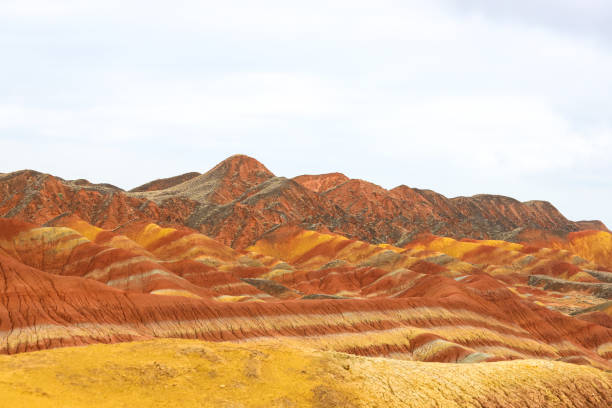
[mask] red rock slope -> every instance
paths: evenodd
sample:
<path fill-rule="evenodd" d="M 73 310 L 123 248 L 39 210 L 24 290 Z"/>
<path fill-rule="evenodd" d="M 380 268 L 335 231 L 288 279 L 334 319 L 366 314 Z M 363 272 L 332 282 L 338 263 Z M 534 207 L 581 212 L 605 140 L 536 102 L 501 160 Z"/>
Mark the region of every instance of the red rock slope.
<path fill-rule="evenodd" d="M 612 330 L 600 324 L 562 314 L 518 293 L 515 287 L 481 265 L 423 248 L 404 249 L 387 245 L 374 245 L 334 235 L 285 227 L 270 234 L 247 251 L 240 252 L 187 229 L 164 228 L 148 223 L 131 223 L 115 231 L 102 230 L 74 217 L 61 217 L 50 226 L 41 227 L 14 220 L 0 220 L 0 352 L 9 353 L 71 345 L 164 337 L 198 338 L 214 341 L 270 338 L 287 339 L 310 347 L 367 355 L 426 361 L 471 362 L 529 358 L 556 359 L 610 369 Z M 541 250 L 537 256 L 544 264 L 576 255 Z M 500 264 L 513 258 L 501 255 L 490 259 Z"/>
<path fill-rule="evenodd" d="M 173 187 L 177 185 L 185 182 L 200 175 L 200 173 L 194 172 L 190 172 L 181 175 L 168 178 L 154 180 L 143 185 L 130 190 L 130 192 L 142 192 L 162 190 Z"/>
<path fill-rule="evenodd" d="M 549 240 L 564 240 L 568 233 L 590 228 L 607 229 L 599 222 L 573 222 L 568 220 L 549 203 L 540 201 L 520 202 L 507 197 L 486 195 L 450 199 L 429 190 L 422 190 L 401 186 L 388 190 L 362 180 L 349 179 L 340 173 L 312 176 L 302 176 L 291 179 L 276 176 L 260 163 L 250 157 L 239 155 L 225 160 L 204 174 L 192 173 L 152 182 L 128 192 L 109 185 L 95 185 L 82 180 L 70 181 L 32 171 L 23 171 L 0 175 L 0 215 L 41 225 L 63 215 L 75 215 L 95 226 L 112 229 L 135 220 L 176 227 L 185 226 L 201 232 L 235 248 L 244 248 L 254 243 L 266 233 L 282 225 L 297 225 L 302 228 L 323 231 L 332 231 L 367 242 L 403 245 L 424 232 L 458 238 L 466 237 L 480 239 L 492 238 L 516 241 Z"/>

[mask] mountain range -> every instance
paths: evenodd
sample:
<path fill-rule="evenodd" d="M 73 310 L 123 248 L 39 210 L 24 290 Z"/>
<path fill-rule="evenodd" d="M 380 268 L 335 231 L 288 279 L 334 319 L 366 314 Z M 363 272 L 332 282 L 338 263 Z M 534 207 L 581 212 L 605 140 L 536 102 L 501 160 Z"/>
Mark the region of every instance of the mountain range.
<path fill-rule="evenodd" d="M 531 397 L 543 398 L 538 406 L 611 406 L 612 398 L 612 233 L 600 221 L 570 221 L 546 201 L 520 202 L 508 197 L 489 195 L 449 198 L 432 191 L 399 186 L 391 190 L 337 173 L 286 178 L 276 176 L 252 157 L 232 156 L 205 173 L 195 172 L 149 182 L 128 192 L 109 184 L 94 184 L 82 179 L 68 180 L 28 169 L 0 175 L 0 351 L 8 360 L 0 360 L 0 367 L 23 367 L 23 376 L 36 375 L 28 370 L 65 357 L 57 348 L 83 346 L 92 353 L 74 351 L 75 361 L 99 361 L 136 349 L 127 367 L 118 356 L 113 364 L 130 386 L 141 387 L 134 369 L 157 373 L 151 386 L 168 388 L 176 370 L 194 373 L 205 365 L 207 372 L 223 370 L 221 361 L 247 362 L 242 371 L 213 376 L 202 386 L 234 384 L 247 390 L 263 381 L 300 381 L 310 387 L 298 395 L 279 387 L 266 406 L 403 406 L 396 387 L 410 387 L 410 370 L 420 370 L 432 378 L 443 378 L 441 385 L 418 383 L 419 395 L 429 395 L 441 406 L 456 406 L 469 397 L 471 406 L 525 406 Z M 0 392 L 14 399 L 52 405 L 70 393 L 50 379 L 38 394 L 19 384 L 0 378 Z M 281 347 L 288 361 L 330 368 L 317 374 L 303 371 L 276 373 L 284 367 L 276 348 Z M 342 388 L 329 380 L 386 377 L 380 384 L 364 382 L 364 388 Z M 167 359 L 191 353 L 201 360 L 179 363 Z M 168 367 L 146 365 L 151 352 Z M 241 402 L 256 407 L 253 393 L 244 392 Z M 205 406 L 223 406 L 231 396 L 224 397 Z M 378 390 L 365 405 L 364 389 Z M 464 388 L 470 381 L 480 384 L 472 394 Z M 205 341 L 201 347 L 177 338 Z M 84 373 L 69 374 L 76 385 Z M 397 373 L 393 381 L 385 376 L 385 369 Z M 451 378 L 457 369 L 466 383 Z M 34 364 L 24 355 L 42 356 Z M 446 368 L 418 364 L 449 363 Z M 484 384 L 485 378 L 497 375 L 495 382 Z"/>
<path fill-rule="evenodd" d="M 276 176 L 255 159 L 239 154 L 225 160 L 204 174 L 194 172 L 150 182 L 129 191 L 107 184 L 93 184 L 85 180 L 67 180 L 29 170 L 0 175 L 1 202 L 0 216 L 41 224 L 68 214 L 74 214 L 93 225 L 111 229 L 139 219 L 170 226 L 184 226 L 207 235 L 226 245 L 242 249 L 254 243 L 264 235 L 283 225 L 295 225 L 301 228 L 323 232 L 331 232 L 372 243 L 385 243 L 401 246 L 424 232 L 456 238 L 499 239 L 514 242 L 564 239 L 569 233 L 584 230 L 609 231 L 601 221 L 569 221 L 550 203 L 543 201 L 520 202 L 509 197 L 482 194 L 471 197 L 448 198 L 433 191 L 411 188 L 404 185 L 388 190 L 363 180 L 351 179 L 339 173 L 299 176 L 292 179 Z"/>

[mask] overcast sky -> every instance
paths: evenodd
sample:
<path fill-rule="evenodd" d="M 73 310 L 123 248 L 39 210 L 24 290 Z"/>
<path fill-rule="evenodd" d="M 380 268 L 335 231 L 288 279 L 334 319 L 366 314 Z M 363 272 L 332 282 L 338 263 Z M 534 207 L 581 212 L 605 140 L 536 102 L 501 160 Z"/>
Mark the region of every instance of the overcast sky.
<path fill-rule="evenodd" d="M 337 171 L 391 188 L 399 184 L 435 190 L 448 196 L 488 193 L 508 195 L 523 201 L 541 198 L 550 201 L 571 219 L 601 219 L 612 227 L 612 4 L 609 0 L 547 0 L 301 1 L 103 0 L 1 0 L 0 13 L 0 173 L 30 168 L 71 179 L 80 178 L 131 188 L 151 180 L 191 171 L 204 172 L 231 154 L 242 153 L 255 157 L 278 175 L 289 176 Z"/>

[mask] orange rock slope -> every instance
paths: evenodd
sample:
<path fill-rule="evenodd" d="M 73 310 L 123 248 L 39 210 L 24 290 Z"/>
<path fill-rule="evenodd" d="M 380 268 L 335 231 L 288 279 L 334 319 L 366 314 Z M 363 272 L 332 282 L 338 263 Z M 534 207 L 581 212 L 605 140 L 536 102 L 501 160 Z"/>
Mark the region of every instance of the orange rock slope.
<path fill-rule="evenodd" d="M 237 251 L 192 230 L 165 228 L 151 223 L 133 222 L 113 231 L 103 230 L 73 216 L 65 216 L 44 227 L 8 219 L 0 219 L 0 275 L 3 279 L 0 294 L 0 352 L 9 353 L 99 342 L 106 343 L 166 337 L 194 338 L 215 341 L 252 341 L 265 338 L 288 339 L 308 347 L 364 355 L 423 361 L 472 362 L 536 358 L 586 364 L 605 369 L 612 369 L 612 330 L 602 323 L 563 314 L 544 303 L 555 297 L 544 288 L 532 288 L 543 293 L 538 296 L 526 296 L 520 289 L 530 289 L 528 278 L 534 269 L 546 276 L 569 279 L 595 266 L 584 259 L 575 265 L 581 270 L 558 275 L 554 266 L 578 257 L 567 250 L 542 249 L 525 255 L 511 243 L 493 242 L 500 253 L 490 258 L 491 265 L 478 264 L 461 245 L 488 246 L 492 243 L 459 242 L 442 238 L 428 238 L 403 249 L 385 244 L 374 245 L 333 234 L 323 234 L 292 227 L 278 229 L 244 251 Z M 505 270 L 524 261 L 525 256 L 535 258 L 526 269 Z M 607 299 L 591 297 L 595 305 L 602 305 Z"/>
<path fill-rule="evenodd" d="M 234 156 L 204 174 L 193 173 L 153 182 L 129 193 L 110 185 L 95 185 L 84 180 L 68 181 L 28 170 L 0 176 L 0 316 L 0 352 L 8 354 L 66 346 L 164 338 L 182 338 L 250 343 L 273 339 L 307 348 L 407 360 L 446 362 L 486 362 L 521 359 L 557 360 L 612 370 L 612 326 L 609 302 L 612 298 L 612 234 L 596 222 L 574 223 L 544 202 L 521 203 L 506 197 L 488 196 L 448 199 L 431 191 L 400 187 L 390 190 L 338 174 L 298 177 L 293 180 L 275 176 L 259 162 L 245 156 Z"/>

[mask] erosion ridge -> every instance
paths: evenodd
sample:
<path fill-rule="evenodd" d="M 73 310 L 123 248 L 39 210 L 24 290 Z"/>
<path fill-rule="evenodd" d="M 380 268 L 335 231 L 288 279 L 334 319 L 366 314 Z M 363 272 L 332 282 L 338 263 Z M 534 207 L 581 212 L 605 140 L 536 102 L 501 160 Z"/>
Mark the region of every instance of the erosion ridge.
<path fill-rule="evenodd" d="M 132 192 L 144 192 L 161 190 L 169 188 L 187 181 L 191 179 L 201 175 L 200 173 L 196 172 L 191 172 L 168 178 L 164 178 L 155 180 L 144 184 L 128 191 Z"/>
<path fill-rule="evenodd" d="M 508 197 L 489 195 L 449 198 L 430 190 L 413 189 L 404 185 L 388 190 L 363 180 L 351 179 L 339 173 L 299 176 L 291 180 L 276 176 L 255 159 L 238 154 L 225 160 L 204 174 L 190 173 L 151 182 L 127 192 L 109 185 L 67 180 L 29 170 L 0 175 L 0 215 L 41 224 L 63 214 L 74 214 L 91 224 L 110 230 L 136 219 L 171 226 L 188 226 L 237 249 L 242 249 L 254 243 L 267 232 L 282 225 L 294 225 L 323 232 L 330 231 L 371 243 L 387 243 L 401 246 L 423 233 L 432 233 L 456 238 L 501 239 L 515 242 L 565 240 L 569 233 L 590 229 L 610 232 L 600 221 L 569 222 L 551 203 L 540 201 L 520 202 Z"/>
<path fill-rule="evenodd" d="M 462 241 L 432 236 L 414 242 L 404 248 L 383 244 L 376 245 L 330 233 L 322 233 L 286 226 L 269 233 L 247 250 L 238 251 L 192 230 L 170 228 L 144 222 L 132 222 L 110 231 L 92 225 L 75 216 L 65 216 L 44 227 L 12 219 L 0 219 L 0 314 L 0 353 L 13 353 L 82 344 L 120 342 L 164 337 L 192 338 L 213 341 L 251 341 L 264 338 L 288 339 L 305 347 L 320 348 L 368 356 L 381 356 L 419 361 L 470 362 L 536 358 L 585 364 L 610 370 L 612 330 L 599 322 L 570 316 L 569 312 L 605 303 L 607 299 L 596 297 L 572 282 L 598 282 L 597 265 L 579 257 L 568 250 L 530 247 L 501 241 Z M 530 276 L 546 275 L 569 284 L 552 290 L 530 285 Z M 558 290 L 567 290 L 568 298 L 559 299 Z"/>

